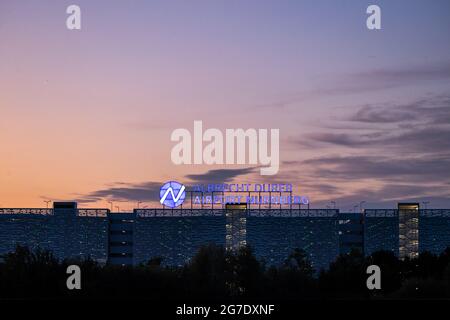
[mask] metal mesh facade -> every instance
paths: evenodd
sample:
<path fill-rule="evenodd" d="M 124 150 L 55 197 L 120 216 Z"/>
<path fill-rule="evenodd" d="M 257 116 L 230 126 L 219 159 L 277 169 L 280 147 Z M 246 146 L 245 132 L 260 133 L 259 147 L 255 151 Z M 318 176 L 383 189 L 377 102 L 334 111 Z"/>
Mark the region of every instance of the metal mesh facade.
<path fill-rule="evenodd" d="M 60 259 L 71 258 L 85 258 L 89 257 L 102 263 L 107 262 L 108 234 L 108 227 L 107 210 L 82 210 L 22 209 L 0 209 L 0 253 L 13 252 L 18 244 L 34 249 L 39 248 L 52 251 L 56 258 Z"/>
<path fill-rule="evenodd" d="M 450 210 L 438 210 L 420 210 L 419 219 L 419 252 L 428 251 L 435 254 L 439 254 L 450 246 Z"/>
<path fill-rule="evenodd" d="M 247 220 L 247 242 L 254 248 L 256 256 L 264 259 L 267 265 L 279 265 L 283 263 L 292 251 L 296 248 L 305 250 L 311 263 L 316 271 L 328 268 L 329 263 L 335 259 L 339 253 L 339 245 L 337 225 L 337 220 L 333 217 L 249 217 Z"/>
<path fill-rule="evenodd" d="M 387 251 L 391 251 L 398 256 L 399 240 L 398 226 L 399 224 L 397 210 L 391 210 L 365 209 L 364 226 L 364 251 L 366 255 L 369 255 L 376 251 L 382 250 Z"/>
<path fill-rule="evenodd" d="M 178 215 L 170 215 L 168 212 L 167 215 L 144 216 L 138 215 L 136 219 L 134 233 L 134 264 L 144 263 L 155 257 L 161 257 L 163 265 L 182 265 L 195 255 L 200 246 L 210 243 L 225 246 L 225 225 L 226 223 L 224 215 L 217 216 L 211 215 L 200 216 Z"/>
<path fill-rule="evenodd" d="M 347 254 L 354 250 L 364 253 L 364 230 L 363 215 L 360 213 L 341 213 L 338 215 L 339 233 L 339 250 L 341 254 Z"/>
<path fill-rule="evenodd" d="M 348 253 L 342 249 L 353 246 L 353 240 L 364 246 L 364 253 L 368 255 L 379 250 L 389 250 L 399 256 L 401 246 L 399 210 L 366 209 L 362 223 L 363 227 L 358 223 L 338 224 L 353 219 L 353 215 L 345 214 L 333 209 L 322 210 L 294 209 L 263 209 L 237 210 L 239 214 L 230 220 L 226 209 L 137 209 L 132 213 L 113 214 L 104 209 L 0 209 L 0 254 L 13 251 L 18 243 L 34 249 L 38 247 L 53 251 L 56 257 L 62 259 L 67 258 L 90 257 L 101 262 L 109 261 L 114 264 L 135 264 L 144 263 L 155 257 L 162 257 L 164 265 L 182 265 L 194 256 L 200 246 L 211 243 L 231 248 L 237 248 L 245 243 L 252 246 L 258 259 L 262 259 L 269 265 L 280 265 L 296 247 L 305 250 L 316 271 L 327 267 L 339 253 Z M 418 217 L 418 232 L 418 252 L 427 251 L 438 254 L 450 245 L 450 210 L 418 210 Z M 363 229 L 363 242 L 359 237 L 359 228 Z M 346 230 L 351 230 L 344 238 L 341 233 Z M 352 239 L 357 235 L 358 239 Z"/>
<path fill-rule="evenodd" d="M 417 256 L 416 252 L 428 251 L 433 253 L 438 254 L 450 246 L 450 209 L 430 209 L 428 210 L 419 210 L 408 217 L 408 219 L 418 219 L 402 231 L 405 233 L 411 233 L 411 231 L 418 230 L 416 234 L 406 240 L 414 241 L 412 249 L 413 256 Z M 366 209 L 364 221 L 364 235 L 365 253 L 370 254 L 375 251 L 380 250 L 384 250 L 393 251 L 397 256 L 402 257 L 400 254 L 400 248 L 406 245 L 400 243 L 401 222 L 399 216 L 399 210 Z M 410 256 L 405 254 L 403 257 Z"/>
<path fill-rule="evenodd" d="M 135 211 L 137 216 L 134 231 L 134 263 L 143 263 L 154 257 L 163 257 L 163 264 L 172 265 L 181 265 L 189 260 L 197 251 L 200 246 L 209 243 L 214 243 L 225 246 L 229 249 L 236 249 L 245 243 L 250 245 L 255 251 L 255 255 L 260 259 L 264 259 L 267 265 L 280 265 L 296 247 L 305 250 L 314 267 L 318 271 L 323 268 L 327 268 L 329 263 L 335 259 L 339 253 L 339 245 L 337 221 L 337 210 L 300 210 L 296 209 L 250 210 L 205 209 L 165 210 L 143 209 Z"/>

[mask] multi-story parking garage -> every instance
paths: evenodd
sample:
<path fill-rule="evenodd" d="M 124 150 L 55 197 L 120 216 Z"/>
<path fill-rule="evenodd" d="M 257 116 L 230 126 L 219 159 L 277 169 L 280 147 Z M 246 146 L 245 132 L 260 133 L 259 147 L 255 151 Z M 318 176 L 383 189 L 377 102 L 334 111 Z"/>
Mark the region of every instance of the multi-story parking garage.
<path fill-rule="evenodd" d="M 54 203 L 53 209 L 0 209 L 0 254 L 14 250 L 17 244 L 52 250 L 58 259 L 90 257 L 102 263 L 133 265 L 144 263 L 152 258 L 161 257 L 165 265 L 182 265 L 192 257 L 201 245 L 211 243 L 225 246 L 230 251 L 248 243 L 253 248 L 257 257 L 264 260 L 268 266 L 282 263 L 294 248 L 304 249 L 316 270 L 327 267 L 340 253 L 347 253 L 352 249 L 357 249 L 369 254 L 378 250 L 390 250 L 400 257 L 414 257 L 422 251 L 440 252 L 450 245 L 450 210 L 420 210 L 417 204 L 400 204 L 398 209 L 367 209 L 362 213 L 340 213 L 338 209 L 247 209 L 245 204 L 234 205 L 223 209 L 137 209 L 128 213 L 112 213 L 107 209 L 78 209 L 76 203 Z"/>

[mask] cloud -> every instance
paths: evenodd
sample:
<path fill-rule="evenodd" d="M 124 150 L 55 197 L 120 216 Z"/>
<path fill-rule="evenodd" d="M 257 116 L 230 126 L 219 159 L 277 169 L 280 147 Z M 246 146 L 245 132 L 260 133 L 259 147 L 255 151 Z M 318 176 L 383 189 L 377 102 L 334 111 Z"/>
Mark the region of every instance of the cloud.
<path fill-rule="evenodd" d="M 323 128 L 324 132 L 307 134 L 301 138 L 292 138 L 290 142 L 299 145 L 311 147 L 322 148 L 327 145 L 332 145 L 365 150 L 371 149 L 394 154 L 405 151 L 409 154 L 430 153 L 448 153 L 450 149 L 450 96 L 440 96 L 418 100 L 408 104 L 374 106 L 376 105 L 366 105 L 359 108 L 351 115 L 345 118 L 334 120 L 343 124 L 340 128 L 327 132 L 327 128 Z M 354 127 L 353 123 L 366 124 L 366 128 Z"/>
<path fill-rule="evenodd" d="M 380 107 L 368 105 L 359 109 L 349 120 L 352 121 L 368 123 L 373 123 L 377 124 L 382 123 L 392 123 L 405 121 L 410 120 L 416 120 L 416 114 L 411 112 L 407 112 L 407 110 L 400 109 L 398 108 Z"/>
<path fill-rule="evenodd" d="M 304 182 L 306 183 L 302 183 L 302 189 L 306 189 L 309 191 L 316 191 L 325 194 L 335 194 L 333 195 L 339 194 L 341 190 L 338 186 L 327 183 L 312 183 Z"/>
<path fill-rule="evenodd" d="M 162 185 L 161 182 L 147 181 L 149 182 L 136 183 L 118 182 L 114 183 L 103 189 L 97 190 L 80 196 L 75 200 L 80 203 L 92 203 L 100 201 L 131 202 L 143 201 L 144 202 L 155 202 L 159 201 L 159 192 Z M 236 177 L 254 172 L 258 168 L 244 168 L 240 169 L 224 169 L 210 170 L 203 174 L 196 174 L 186 175 L 185 177 L 195 183 L 229 182 Z"/>
<path fill-rule="evenodd" d="M 196 183 L 207 183 L 224 182 L 228 182 L 239 176 L 246 175 L 254 172 L 258 168 L 252 168 L 230 169 L 218 169 L 210 170 L 203 174 L 191 174 L 184 176 Z"/>
<path fill-rule="evenodd" d="M 364 200 L 380 203 L 390 203 L 391 199 L 403 200 L 427 197 L 441 202 L 449 198 L 450 164 L 450 96 L 428 96 L 408 103 L 398 104 L 364 105 L 358 108 L 350 115 L 334 120 L 337 125 L 342 124 L 342 129 L 322 128 L 322 132 L 314 132 L 305 136 L 292 138 L 287 141 L 295 146 L 306 145 L 310 148 L 322 148 L 320 157 L 316 157 L 305 160 L 283 161 L 283 171 L 275 176 L 263 178 L 254 174 L 258 168 L 218 169 L 210 170 L 200 174 L 188 174 L 184 176 L 188 183 L 212 183 L 229 182 L 244 175 L 253 182 L 279 183 L 297 180 L 302 182 L 302 190 L 331 198 L 347 203 Z M 94 202 L 107 200 L 120 201 L 157 201 L 161 183 L 152 181 L 141 183 L 117 182 L 102 189 L 80 196 L 79 202 Z M 360 184 L 369 184 L 376 190 L 356 189 Z M 332 154 L 326 152 L 328 147 L 332 147 Z"/>
<path fill-rule="evenodd" d="M 388 184 L 376 190 L 362 188 L 345 195 L 330 195 L 329 200 L 312 203 L 315 207 L 325 207 L 330 204 L 330 201 L 335 201 L 341 212 L 352 211 L 357 204 L 359 209 L 360 201 L 364 201 L 363 208 L 373 208 L 380 209 L 384 208 L 388 209 L 397 207 L 398 202 L 416 202 L 423 206 L 422 202 L 425 201 L 429 202 L 428 207 L 439 208 L 447 208 L 450 201 L 450 196 L 448 189 L 438 185 L 433 187 L 416 185 L 400 184 Z"/>
<path fill-rule="evenodd" d="M 408 104 L 398 105 L 365 105 L 358 109 L 356 113 L 348 118 L 348 120 L 356 122 L 361 122 L 373 124 L 398 123 L 413 122 L 421 122 L 431 124 L 446 124 L 450 123 L 450 97 L 446 96 L 441 96 L 439 97 L 430 97 L 418 100 Z"/>
<path fill-rule="evenodd" d="M 450 149 L 450 128 L 433 128 L 418 129 L 412 128 L 406 132 L 396 133 L 391 133 L 377 132 L 369 134 L 363 134 L 356 132 L 351 134 L 345 133 L 319 133 L 309 134 L 305 136 L 304 140 L 294 140 L 299 144 L 317 147 L 324 146 L 321 144 L 331 144 L 350 148 L 377 149 L 392 153 L 408 152 L 409 154 L 430 153 L 435 153 L 448 152 Z"/>
<path fill-rule="evenodd" d="M 382 83 L 395 83 L 400 85 L 420 81 L 436 80 L 445 79 L 450 79 L 450 61 L 442 61 L 436 63 L 419 65 L 405 66 L 394 68 L 381 68 L 355 74 L 350 77 L 354 80 L 359 80 L 369 82 L 375 81 Z"/>
<path fill-rule="evenodd" d="M 158 201 L 159 191 L 161 187 L 161 182 L 147 182 L 135 184 L 121 182 L 121 183 L 116 186 L 111 187 L 94 191 L 90 193 L 81 196 L 77 201 L 81 203 L 91 203 L 95 202 L 108 200 L 113 201 L 150 201 Z"/>
<path fill-rule="evenodd" d="M 351 114 L 334 120 L 335 127 L 331 128 L 324 126 L 320 132 L 315 132 L 299 137 L 294 137 L 287 141 L 296 146 L 307 146 L 311 149 L 320 149 L 320 155 L 306 160 L 284 162 L 285 168 L 302 168 L 302 178 L 307 178 L 308 182 L 304 185 L 308 190 L 351 207 L 363 199 L 375 206 L 384 204 L 391 206 L 397 201 L 420 201 L 433 199 L 433 203 L 448 206 L 450 198 L 449 182 L 450 176 L 450 96 L 429 96 L 409 103 L 397 104 L 389 103 L 378 105 L 365 105 L 358 108 Z M 316 203 L 316 205 L 330 205 L 325 201 Z"/>
<path fill-rule="evenodd" d="M 439 61 L 441 62 L 418 65 L 408 65 L 396 67 L 372 69 L 362 72 L 339 75 L 339 82 L 334 78 L 330 81 L 325 79 L 321 79 L 320 84 L 313 90 L 294 93 L 278 98 L 275 101 L 258 104 L 254 108 L 265 109 L 283 109 L 304 101 L 331 96 L 352 95 L 413 85 L 428 84 L 431 82 L 446 82 L 450 81 L 450 61 Z M 392 120 L 383 116 L 380 120 L 385 119 Z"/>
<path fill-rule="evenodd" d="M 440 61 L 440 62 L 429 64 L 401 66 L 397 67 L 383 68 L 374 69 L 363 72 L 341 75 L 338 84 L 334 81 L 333 83 L 318 89 L 315 93 L 319 96 L 324 95 L 339 95 L 356 94 L 407 86 L 421 84 L 429 84 L 430 81 L 437 82 L 450 81 L 450 61 Z"/>
<path fill-rule="evenodd" d="M 368 145 L 371 141 L 367 139 L 365 140 L 358 135 L 349 134 L 345 133 L 314 133 L 310 134 L 307 134 L 305 140 L 308 141 L 308 147 L 315 144 L 310 142 L 315 142 L 331 144 L 350 147 L 357 147 L 363 145 Z M 299 143 L 302 144 L 301 140 L 298 140 Z"/>
<path fill-rule="evenodd" d="M 445 182 L 450 180 L 450 157 L 446 156 L 407 158 L 394 158 L 387 156 L 330 156 L 306 160 L 302 163 L 310 166 L 310 172 L 317 177 L 325 177 L 329 179 L 357 180 L 362 179 L 376 179 L 388 181 L 431 182 Z"/>

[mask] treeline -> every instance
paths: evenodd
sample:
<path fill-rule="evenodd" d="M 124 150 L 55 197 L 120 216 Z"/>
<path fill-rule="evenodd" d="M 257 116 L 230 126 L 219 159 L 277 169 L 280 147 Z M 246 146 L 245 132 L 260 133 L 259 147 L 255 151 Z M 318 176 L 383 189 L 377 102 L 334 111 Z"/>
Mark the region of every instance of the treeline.
<path fill-rule="evenodd" d="M 200 248 L 196 255 L 183 267 L 164 267 L 160 258 L 151 259 L 148 263 L 132 267 L 101 265 L 91 260 L 76 261 L 66 260 L 61 262 L 54 258 L 51 252 L 39 250 L 32 251 L 25 247 L 18 246 L 15 251 L 2 256 L 0 264 L 0 299 L 101 298 L 175 300 L 198 299 L 202 300 L 247 299 L 305 300 L 328 299 L 450 299 L 450 247 L 439 256 L 424 252 L 417 259 L 400 261 L 392 252 L 381 251 L 365 257 L 357 251 L 339 257 L 330 266 L 328 270 L 315 272 L 303 250 L 294 250 L 282 265 L 277 267 L 267 266 L 262 261 L 258 261 L 250 247 L 245 247 L 234 253 L 215 245 L 208 245 Z M 66 284 L 67 277 L 66 270 L 70 264 L 77 264 L 82 270 L 82 290 L 68 290 Z M 381 290 L 367 290 L 366 281 L 369 276 L 366 272 L 367 266 L 377 264 L 381 269 Z"/>

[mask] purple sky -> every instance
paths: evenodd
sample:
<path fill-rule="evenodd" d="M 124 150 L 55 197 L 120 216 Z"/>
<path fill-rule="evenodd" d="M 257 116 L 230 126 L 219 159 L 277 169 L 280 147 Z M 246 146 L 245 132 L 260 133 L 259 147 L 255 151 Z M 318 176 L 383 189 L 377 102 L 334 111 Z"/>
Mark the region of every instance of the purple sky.
<path fill-rule="evenodd" d="M 114 200 L 124 209 L 135 207 L 137 201 L 154 202 L 160 184 L 168 180 L 178 180 L 187 184 L 197 182 L 289 182 L 295 185 L 295 192 L 309 196 L 313 207 L 324 207 L 334 201 L 344 210 L 363 200 L 367 207 L 393 207 L 397 201 L 430 201 L 430 207 L 450 207 L 450 40 L 450 1 L 440 1 L 167 1 L 0 1 L 0 146 L 0 203 L 1 207 L 44 206 L 43 200 L 78 199 L 86 207 L 107 207 L 107 200 Z M 257 169 L 246 166 L 174 166 L 170 160 L 170 133 L 177 128 L 192 128 L 194 120 L 202 120 L 205 128 L 279 128 L 281 168 L 277 176 L 261 177 Z M 70 31 L 65 28 L 66 6 L 78 4 L 82 11 L 82 31 Z M 382 10 L 382 31 L 368 31 L 365 24 L 368 4 L 378 4 Z"/>

